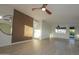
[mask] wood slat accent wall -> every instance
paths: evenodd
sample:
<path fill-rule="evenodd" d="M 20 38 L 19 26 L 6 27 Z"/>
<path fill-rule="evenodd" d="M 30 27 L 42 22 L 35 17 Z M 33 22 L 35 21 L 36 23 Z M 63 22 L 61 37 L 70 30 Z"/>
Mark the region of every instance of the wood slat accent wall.
<path fill-rule="evenodd" d="M 27 15 L 26 15 L 23 13 L 15 9 L 14 10 L 13 23 L 12 38 L 12 43 L 26 40 L 32 39 L 32 37 L 28 37 L 26 36 L 25 38 L 24 33 L 24 27 L 25 25 L 29 27 L 33 28 L 33 18 Z M 34 29 L 29 30 L 32 32 L 33 30 Z M 31 34 L 30 36 L 32 36 Z M 26 30 L 26 32 L 27 32 L 27 31 Z M 29 33 L 29 32 L 28 31 L 28 33 Z"/>

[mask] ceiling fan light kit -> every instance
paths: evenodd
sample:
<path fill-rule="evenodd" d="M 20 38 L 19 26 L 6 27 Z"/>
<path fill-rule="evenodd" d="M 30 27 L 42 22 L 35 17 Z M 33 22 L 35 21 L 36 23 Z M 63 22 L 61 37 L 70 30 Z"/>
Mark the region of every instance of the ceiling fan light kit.
<path fill-rule="evenodd" d="M 47 8 L 42 8 L 42 11 L 45 11 L 46 9 Z"/>

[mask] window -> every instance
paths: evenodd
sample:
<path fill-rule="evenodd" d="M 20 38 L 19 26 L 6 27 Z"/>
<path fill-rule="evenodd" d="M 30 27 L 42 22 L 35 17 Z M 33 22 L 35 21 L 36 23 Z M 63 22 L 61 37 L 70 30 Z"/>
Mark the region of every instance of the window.
<path fill-rule="evenodd" d="M 56 34 L 57 33 L 60 33 L 65 34 L 66 33 L 66 29 L 55 29 Z"/>
<path fill-rule="evenodd" d="M 60 33 L 65 34 L 66 32 L 66 27 L 61 27 L 58 25 L 55 30 L 56 33 Z"/>
<path fill-rule="evenodd" d="M 34 32 L 34 38 L 40 38 L 41 34 L 41 31 L 39 29 L 35 29 Z"/>

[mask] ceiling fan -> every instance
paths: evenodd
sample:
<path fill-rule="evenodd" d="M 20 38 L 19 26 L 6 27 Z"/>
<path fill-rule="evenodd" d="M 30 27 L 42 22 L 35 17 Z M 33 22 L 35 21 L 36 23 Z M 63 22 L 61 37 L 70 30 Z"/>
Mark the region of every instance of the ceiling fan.
<path fill-rule="evenodd" d="M 43 4 L 42 7 L 36 8 L 32 8 L 32 12 L 33 11 L 37 9 L 41 9 L 41 10 L 46 12 L 47 14 L 51 15 L 53 13 L 51 12 L 47 9 L 47 5 L 49 4 Z"/>

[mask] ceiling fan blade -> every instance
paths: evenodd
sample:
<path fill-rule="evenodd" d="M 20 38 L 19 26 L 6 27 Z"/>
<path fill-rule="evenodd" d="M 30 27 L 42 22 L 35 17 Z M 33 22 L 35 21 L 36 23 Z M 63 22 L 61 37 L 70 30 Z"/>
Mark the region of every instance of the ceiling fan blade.
<path fill-rule="evenodd" d="M 40 8 L 32 8 L 32 12 L 33 11 L 37 9 L 42 9 Z"/>
<path fill-rule="evenodd" d="M 42 8 L 46 8 L 48 4 L 43 4 Z"/>
<path fill-rule="evenodd" d="M 46 8 L 46 12 L 51 15 L 53 13 L 51 12 L 47 9 Z"/>

